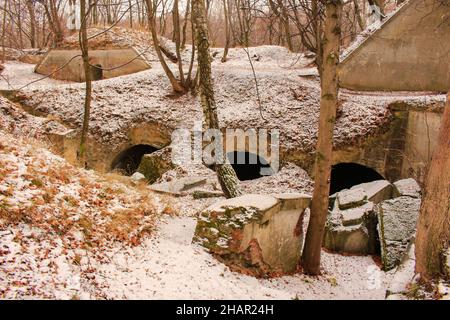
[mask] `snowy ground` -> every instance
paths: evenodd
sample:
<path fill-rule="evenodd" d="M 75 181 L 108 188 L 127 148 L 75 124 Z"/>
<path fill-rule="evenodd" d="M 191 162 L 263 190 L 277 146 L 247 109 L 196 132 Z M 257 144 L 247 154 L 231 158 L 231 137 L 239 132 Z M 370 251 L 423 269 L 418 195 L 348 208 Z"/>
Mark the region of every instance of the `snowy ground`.
<path fill-rule="evenodd" d="M 193 200 L 190 196 L 175 199 L 145 191 L 147 201 L 142 199 L 142 185 L 136 187 L 121 181 L 118 177 L 98 176 L 93 172 L 74 168 L 58 157 L 43 149 L 33 140 L 17 139 L 2 130 L 0 141 L 1 172 L 0 177 L 0 298 L 119 299 L 286 299 L 383 299 L 390 275 L 382 273 L 371 257 L 341 256 L 323 252 L 323 276 L 311 277 L 298 274 L 269 280 L 258 279 L 231 272 L 227 267 L 217 261 L 202 248 L 191 243 L 196 221 L 196 214 L 218 199 Z M 278 191 L 288 190 L 289 186 L 281 171 L 279 177 L 268 177 L 255 182 L 252 190 L 260 193 L 265 187 L 269 178 L 281 182 Z M 126 209 L 127 221 L 139 216 L 139 222 L 121 230 L 124 220 L 114 218 Z M 142 208 L 148 200 L 150 215 L 135 209 Z M 294 167 L 289 167 L 285 174 L 289 177 L 294 171 L 303 174 Z"/>
<path fill-rule="evenodd" d="M 54 86 L 67 83 L 69 82 L 53 79 L 40 74 L 34 73 L 35 64 L 24 63 L 17 61 L 7 61 L 3 64 L 5 68 L 0 75 L 0 90 L 15 90 L 28 88 L 38 88 L 45 89 Z"/>
<path fill-rule="evenodd" d="M 0 298 L 40 298 L 85 299 L 91 298 L 140 299 L 218 299 L 384 299 L 387 284 L 393 275 L 382 272 L 371 257 L 344 256 L 323 252 L 323 276 L 310 277 L 299 274 L 269 280 L 253 278 L 232 272 L 197 245 L 191 244 L 196 214 L 219 198 L 195 200 L 190 195 L 176 198 L 150 193 L 145 186 L 133 186 L 126 178 L 102 176 L 89 171 L 73 168 L 62 159 L 39 147 L 46 131 L 80 127 L 83 107 L 84 85 L 48 79 L 31 84 L 22 90 L 26 105 L 44 117 L 35 117 L 0 97 L 0 285 Z M 244 49 L 230 49 L 228 63 L 220 63 L 221 49 L 214 49 L 213 72 L 220 120 L 223 126 L 235 128 L 263 127 L 280 129 L 283 147 L 310 152 L 314 147 L 317 131 L 320 89 L 315 70 L 309 66 L 310 60 L 276 46 L 250 47 L 250 55 L 256 71 L 261 96 L 263 120 L 257 102 L 252 71 Z M 198 98 L 188 94 L 178 98 L 172 97 L 169 84 L 160 67 L 153 62 L 153 68 L 147 71 L 94 83 L 90 133 L 104 144 L 118 145 L 126 139 L 130 127 L 145 122 L 158 122 L 168 127 L 191 126 L 193 121 L 202 119 Z M 400 100 L 419 106 L 442 104 L 446 96 L 426 93 L 365 94 L 343 90 L 340 96 L 341 104 L 340 115 L 336 123 L 335 140 L 338 145 L 347 145 L 374 133 L 390 120 L 388 104 Z M 277 175 L 243 183 L 245 192 L 262 193 L 301 191 L 311 193 L 311 181 L 305 170 L 287 163 Z M 0 89 L 19 88 L 42 77 L 32 73 L 34 66 L 17 62 L 7 62 L 0 81 Z M 117 206 L 131 210 L 140 222 L 125 230 L 117 229 L 124 222 L 117 213 Z M 196 174 L 207 176 L 214 182 L 214 174 L 203 167 L 182 172 L 170 171 L 161 180 Z M 150 216 L 137 210 L 143 202 L 153 205 Z M 145 46 L 136 34 L 132 40 L 135 45 Z M 91 224 L 95 225 L 94 233 L 86 233 Z M 55 165 L 60 170 L 50 171 L 49 164 Z M 31 137 L 39 140 L 24 140 L 20 137 Z M 148 197 L 143 200 L 142 187 Z M 107 199 L 98 196 L 106 192 Z M 80 214 L 89 218 L 80 220 Z"/>
<path fill-rule="evenodd" d="M 353 257 L 331 254 L 323 252 L 322 262 L 323 266 L 323 275 L 319 277 L 309 277 L 301 274 L 273 279 L 259 279 L 231 272 L 227 267 L 217 261 L 200 247 L 191 243 L 196 220 L 189 217 L 165 218 L 155 239 L 147 239 L 141 246 L 122 250 L 110 256 L 112 263 L 98 267 L 99 285 L 106 284 L 106 288 L 102 291 L 107 298 L 158 299 L 318 299 L 384 299 L 386 286 L 390 276 L 380 271 L 371 257 Z"/>

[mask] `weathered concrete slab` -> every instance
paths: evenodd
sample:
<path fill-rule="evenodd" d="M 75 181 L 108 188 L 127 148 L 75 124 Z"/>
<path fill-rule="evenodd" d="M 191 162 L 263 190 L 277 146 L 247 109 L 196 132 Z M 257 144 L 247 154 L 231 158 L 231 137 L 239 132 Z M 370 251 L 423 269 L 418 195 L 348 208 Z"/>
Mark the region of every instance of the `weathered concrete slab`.
<path fill-rule="evenodd" d="M 150 185 L 150 189 L 156 192 L 164 193 L 179 196 L 183 195 L 183 192 L 188 190 L 205 184 L 208 178 L 200 177 L 186 177 L 184 178 L 178 179 L 168 182 L 161 183 Z"/>
<path fill-rule="evenodd" d="M 365 255 L 377 253 L 378 243 L 376 225 L 377 227 L 377 217 L 375 209 L 375 204 L 392 197 L 392 185 L 387 180 L 379 180 L 356 185 L 347 190 L 343 190 L 331 196 L 330 197 L 330 211 L 327 220 L 323 244 L 325 248 L 334 252 Z"/>
<path fill-rule="evenodd" d="M 421 196 L 421 189 L 417 182 L 413 179 L 411 178 L 407 178 L 409 179 L 404 179 L 394 182 L 394 196 L 397 197 L 403 196 L 407 196 L 415 198 L 420 198 Z"/>
<path fill-rule="evenodd" d="M 361 224 L 357 225 L 349 226 L 344 226 L 340 225 L 331 227 L 327 226 L 327 230 L 325 234 L 324 239 L 323 246 L 327 249 L 334 252 L 342 253 L 363 255 L 370 254 L 369 249 L 369 233 L 366 227 Z"/>
<path fill-rule="evenodd" d="M 344 190 L 338 193 L 337 198 L 339 209 L 343 210 L 345 209 L 359 206 L 367 202 L 367 195 L 364 189 L 360 188 L 355 188 L 351 190 Z"/>
<path fill-rule="evenodd" d="M 373 212 L 374 207 L 374 203 L 370 202 L 369 202 L 359 207 L 346 209 L 347 210 L 341 210 L 340 212 L 342 223 L 345 226 L 349 226 L 356 225 L 360 224 L 364 222 L 364 218 L 369 212 Z"/>
<path fill-rule="evenodd" d="M 354 254 L 363 255 L 376 253 L 377 242 L 376 237 L 376 218 L 374 210 L 374 204 L 371 202 L 365 202 L 362 206 L 341 210 L 337 207 L 329 213 L 326 224 L 323 245 L 328 250 L 339 253 Z"/>
<path fill-rule="evenodd" d="M 140 57 L 138 52 L 134 48 L 131 47 L 127 48 L 110 48 L 102 50 L 89 50 L 90 65 L 98 65 L 104 69 L 101 73 L 101 79 L 105 79 L 133 73 L 145 70 L 150 68 L 149 63 L 144 58 Z M 81 51 L 77 50 L 63 49 L 51 49 L 45 56 L 39 64 L 35 67 L 35 72 L 44 75 L 51 75 L 52 78 L 56 79 L 80 82 L 85 82 L 84 70 L 81 57 Z M 95 81 L 98 77 L 100 69 L 92 68 L 92 73 Z"/>
<path fill-rule="evenodd" d="M 450 25 L 450 9 L 439 0 L 410 0 L 393 16 L 385 22 L 381 28 L 376 31 L 342 61 L 339 68 L 339 78 L 341 87 L 356 90 L 381 91 L 440 91 L 447 92 L 450 85 L 450 32 L 448 32 Z"/>
<path fill-rule="evenodd" d="M 393 190 L 392 185 L 389 181 L 385 180 L 378 180 L 370 182 L 359 184 L 350 188 L 350 190 L 359 189 L 363 189 L 367 196 L 368 200 L 376 204 L 382 201 L 392 198 L 392 192 Z"/>
<path fill-rule="evenodd" d="M 200 189 L 202 190 L 194 190 L 192 193 L 193 198 L 196 199 L 211 198 L 216 197 L 220 197 L 224 196 L 223 192 L 221 191 L 216 191 L 206 190 Z"/>
<path fill-rule="evenodd" d="M 166 147 L 162 149 L 154 152 L 150 154 L 145 154 L 142 158 L 137 171 L 141 173 L 145 176 L 149 183 L 153 183 L 163 175 L 166 172 L 174 168 L 174 166 L 171 160 L 171 147 Z"/>
<path fill-rule="evenodd" d="M 419 213 L 421 200 L 405 196 L 393 199 L 384 201 L 377 205 L 378 223 L 378 232 L 380 241 L 382 265 L 385 270 L 390 270 L 400 263 L 407 249 L 409 243 L 416 230 L 416 224 Z"/>
<path fill-rule="evenodd" d="M 210 207 L 200 214 L 193 241 L 200 244 L 206 248 L 215 256 L 234 270 L 259 277 L 263 277 L 294 272 L 299 264 L 303 242 L 303 215 L 306 208 L 310 205 L 311 197 L 307 195 L 296 194 L 258 195 L 250 194 L 235 198 L 220 201 Z"/>

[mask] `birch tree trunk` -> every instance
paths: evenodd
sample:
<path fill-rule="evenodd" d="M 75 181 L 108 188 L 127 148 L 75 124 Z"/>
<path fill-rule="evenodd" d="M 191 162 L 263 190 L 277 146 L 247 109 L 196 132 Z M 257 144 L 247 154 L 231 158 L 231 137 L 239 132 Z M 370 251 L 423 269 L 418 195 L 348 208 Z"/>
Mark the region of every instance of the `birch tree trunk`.
<path fill-rule="evenodd" d="M 326 220 L 328 212 L 328 200 L 330 184 L 330 177 L 332 153 L 333 132 L 336 115 L 338 96 L 338 84 L 337 69 L 339 62 L 340 38 L 341 31 L 340 27 L 341 23 L 342 4 L 342 0 L 328 0 L 326 3 L 326 15 L 324 27 L 323 52 L 323 67 L 321 79 L 321 94 L 318 139 L 316 150 L 315 163 L 315 179 L 311 210 L 311 215 L 307 231 L 302 258 L 302 264 L 305 273 L 313 275 L 320 275 L 320 262 L 322 242 Z"/>
<path fill-rule="evenodd" d="M 217 109 L 214 94 L 214 89 L 211 74 L 211 63 L 209 39 L 208 29 L 206 15 L 206 9 L 204 0 L 193 0 L 192 14 L 195 26 L 195 36 L 198 52 L 197 56 L 198 62 L 198 67 L 200 75 L 199 84 L 200 97 L 207 128 L 216 129 L 220 129 L 218 118 Z M 239 181 L 234 170 L 230 164 L 224 163 L 215 166 L 219 182 L 224 193 L 227 198 L 237 197 L 242 194 L 239 185 Z"/>
<path fill-rule="evenodd" d="M 447 103 L 444 112 L 440 129 L 437 147 L 434 151 L 429 167 L 426 179 L 419 218 L 415 245 L 416 263 L 416 272 L 421 274 L 422 278 L 429 279 L 436 275 L 444 273 L 443 266 L 443 251 L 450 246 L 450 93 L 447 94 Z"/>
<path fill-rule="evenodd" d="M 86 166 L 85 158 L 86 154 L 86 144 L 89 127 L 90 109 L 91 105 L 92 87 L 92 81 L 91 70 L 89 62 L 88 35 L 87 37 L 87 17 L 86 0 L 80 0 L 81 31 L 80 38 L 80 45 L 83 63 L 84 72 L 85 76 L 85 91 L 84 112 L 82 129 L 79 150 L 77 155 L 80 162 L 85 168 Z"/>

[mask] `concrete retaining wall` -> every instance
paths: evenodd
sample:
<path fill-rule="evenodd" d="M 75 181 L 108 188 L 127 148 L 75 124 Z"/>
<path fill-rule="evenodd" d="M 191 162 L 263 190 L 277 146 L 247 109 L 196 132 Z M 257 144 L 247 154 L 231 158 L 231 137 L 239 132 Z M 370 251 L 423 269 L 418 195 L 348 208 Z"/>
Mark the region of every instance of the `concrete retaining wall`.
<path fill-rule="evenodd" d="M 437 0 L 411 0 L 403 7 L 378 30 L 342 61 L 339 72 L 340 82 L 341 87 L 354 90 L 375 91 L 438 91 L 447 92 L 450 88 L 450 5 Z"/>
<path fill-rule="evenodd" d="M 333 154 L 333 164 L 345 162 L 351 162 L 361 164 L 372 168 L 382 175 L 391 182 L 410 177 L 422 183 L 425 177 L 427 164 L 428 164 L 437 141 L 441 122 L 443 109 L 423 109 L 411 110 L 407 104 L 400 103 L 390 105 L 393 115 L 393 119 L 388 129 L 385 133 L 368 138 L 362 145 L 352 146 L 338 149 Z"/>

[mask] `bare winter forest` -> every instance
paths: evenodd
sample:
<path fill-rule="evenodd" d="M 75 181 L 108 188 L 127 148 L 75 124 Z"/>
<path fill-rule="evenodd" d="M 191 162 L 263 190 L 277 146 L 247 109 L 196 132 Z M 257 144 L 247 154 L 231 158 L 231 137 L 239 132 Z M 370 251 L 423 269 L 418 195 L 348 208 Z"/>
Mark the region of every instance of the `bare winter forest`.
<path fill-rule="evenodd" d="M 0 0 L 0 299 L 135 299 L 318 300 L 331 299 L 450 300 L 450 0 Z M 181 310 L 186 314 L 209 314 L 206 309 Z"/>

